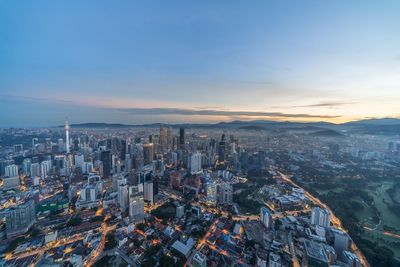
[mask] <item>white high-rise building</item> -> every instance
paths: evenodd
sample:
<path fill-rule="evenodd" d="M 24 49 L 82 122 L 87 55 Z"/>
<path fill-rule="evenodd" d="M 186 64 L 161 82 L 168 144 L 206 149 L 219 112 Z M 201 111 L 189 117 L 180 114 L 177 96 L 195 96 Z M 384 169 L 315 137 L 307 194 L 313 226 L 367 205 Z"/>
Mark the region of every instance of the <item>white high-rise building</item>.
<path fill-rule="evenodd" d="M 118 187 L 118 202 L 121 210 L 124 211 L 127 209 L 128 201 L 128 186 L 126 183 L 126 179 L 121 179 L 123 180 L 119 180 Z"/>
<path fill-rule="evenodd" d="M 190 170 L 191 174 L 196 174 L 201 172 L 202 170 L 202 160 L 201 162 L 202 156 L 200 152 L 194 152 L 190 157 Z"/>
<path fill-rule="evenodd" d="M 131 220 L 135 223 L 137 223 L 143 221 L 144 217 L 144 193 L 139 191 L 137 186 L 133 186 L 129 188 L 129 216 Z"/>
<path fill-rule="evenodd" d="M 75 167 L 77 167 L 81 168 L 82 172 L 85 172 L 84 157 L 84 155 L 82 154 L 77 154 L 75 155 L 74 156 L 74 162 Z"/>
<path fill-rule="evenodd" d="M 149 181 L 145 181 L 144 184 L 144 200 L 149 202 L 152 206 L 154 201 L 153 188 L 153 182 Z"/>
<path fill-rule="evenodd" d="M 30 167 L 30 173 L 31 177 L 36 177 L 40 176 L 40 164 L 38 163 L 32 163 Z"/>
<path fill-rule="evenodd" d="M 208 181 L 206 185 L 206 191 L 207 199 L 207 203 L 212 206 L 216 206 L 217 202 L 217 185 L 215 181 Z"/>
<path fill-rule="evenodd" d="M 47 160 L 40 163 L 40 172 L 41 176 L 43 179 L 50 175 L 50 171 L 51 171 L 52 164 L 51 160 Z"/>
<path fill-rule="evenodd" d="M 323 209 L 319 207 L 314 207 L 312 210 L 311 219 L 311 223 L 312 225 L 316 225 L 324 227 L 329 227 L 330 225 L 330 214 L 328 209 Z"/>
<path fill-rule="evenodd" d="M 9 165 L 5 167 L 5 177 L 14 177 L 19 175 L 18 172 L 18 166 L 15 164 L 11 164 L 13 165 Z"/>
<path fill-rule="evenodd" d="M 260 222 L 268 229 L 272 228 L 273 223 L 272 216 L 272 215 L 269 210 L 265 207 L 261 207 L 260 212 Z"/>
<path fill-rule="evenodd" d="M 65 141 L 66 149 L 66 153 L 68 154 L 70 151 L 70 147 L 69 132 L 70 127 L 69 126 L 68 121 L 65 122 L 65 126 L 66 142 Z"/>

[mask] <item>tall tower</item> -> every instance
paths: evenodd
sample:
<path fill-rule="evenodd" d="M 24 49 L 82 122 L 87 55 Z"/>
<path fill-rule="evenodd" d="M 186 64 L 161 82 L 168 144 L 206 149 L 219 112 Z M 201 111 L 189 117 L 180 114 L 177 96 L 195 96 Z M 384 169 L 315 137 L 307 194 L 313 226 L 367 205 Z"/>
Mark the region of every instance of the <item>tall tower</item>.
<path fill-rule="evenodd" d="M 69 136 L 69 130 L 70 128 L 67 120 L 66 119 L 65 126 L 66 142 L 66 153 L 68 154 L 70 151 Z"/>

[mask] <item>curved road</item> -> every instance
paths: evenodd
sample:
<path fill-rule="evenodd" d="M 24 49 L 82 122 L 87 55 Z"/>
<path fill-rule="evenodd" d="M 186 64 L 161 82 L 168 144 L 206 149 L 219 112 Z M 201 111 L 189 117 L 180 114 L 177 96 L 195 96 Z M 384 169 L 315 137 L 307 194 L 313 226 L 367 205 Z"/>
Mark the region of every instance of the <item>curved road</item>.
<path fill-rule="evenodd" d="M 330 213 L 331 217 L 331 223 L 336 227 L 344 231 L 346 231 L 343 227 L 341 221 L 326 204 L 322 202 L 317 198 L 312 195 L 302 187 L 297 184 L 291 180 L 288 176 L 280 172 L 278 172 L 280 175 L 282 177 L 280 178 L 293 186 L 303 189 L 307 198 L 309 199 L 315 204 L 321 207 L 328 209 Z M 367 267 L 371 267 L 370 266 L 366 258 L 358 248 L 354 242 L 351 242 L 351 247 L 354 253 L 357 255 L 361 262 L 363 266 Z"/>

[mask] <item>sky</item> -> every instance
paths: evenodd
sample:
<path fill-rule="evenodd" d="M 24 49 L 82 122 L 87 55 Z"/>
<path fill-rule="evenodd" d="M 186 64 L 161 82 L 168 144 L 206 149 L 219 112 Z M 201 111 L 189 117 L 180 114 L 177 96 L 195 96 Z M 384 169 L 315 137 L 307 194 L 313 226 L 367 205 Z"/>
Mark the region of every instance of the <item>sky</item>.
<path fill-rule="evenodd" d="M 61 125 L 67 117 L 70 123 L 101 122 L 136 124 L 159 122 L 164 123 L 192 122 L 196 123 L 242 120 L 328 121 L 338 123 L 366 118 L 400 117 L 400 1 L 339 0 L 331 1 L 306 0 L 220 1 L 162 1 L 42 0 L 30 1 L 0 0 L 0 127 Z"/>

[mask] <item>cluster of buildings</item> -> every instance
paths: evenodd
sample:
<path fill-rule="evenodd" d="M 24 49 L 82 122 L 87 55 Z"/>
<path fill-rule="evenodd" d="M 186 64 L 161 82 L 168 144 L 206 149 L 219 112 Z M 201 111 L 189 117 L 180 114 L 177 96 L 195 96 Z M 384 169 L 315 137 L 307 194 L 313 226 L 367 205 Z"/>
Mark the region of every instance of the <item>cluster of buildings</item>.
<path fill-rule="evenodd" d="M 1 264 L 19 266 L 29 265 L 58 266 L 68 262 L 72 266 L 91 266 L 113 250 L 117 256 L 116 262 L 106 264 L 117 265 L 122 262 L 135 266 L 146 264 L 150 266 L 163 266 L 161 262 L 168 261 L 177 265 L 186 264 L 190 266 L 268 266 L 272 267 L 289 266 L 297 260 L 306 266 L 356 266 L 360 262 L 351 249 L 351 239 L 344 231 L 331 227 L 329 210 L 316 207 L 311 210 L 312 203 L 306 198 L 304 190 L 281 182 L 271 186 L 254 187 L 254 200 L 262 205 L 258 214 L 242 214 L 240 205 L 235 204 L 235 196 L 241 193 L 249 173 L 266 173 L 275 161 L 266 154 L 275 141 L 260 142 L 259 133 L 240 135 L 228 135 L 219 130 L 207 132 L 162 126 L 158 129 L 151 128 L 125 129 L 81 128 L 72 129 L 67 122 L 64 128 L 27 130 L 13 130 L 23 137 L 20 144 L 15 144 L 0 151 L 1 196 L 0 201 L 0 250 L 5 256 Z M 302 160 L 300 153 L 292 153 L 296 160 Z M 10 249 L 9 244 L 16 239 L 16 247 Z"/>

